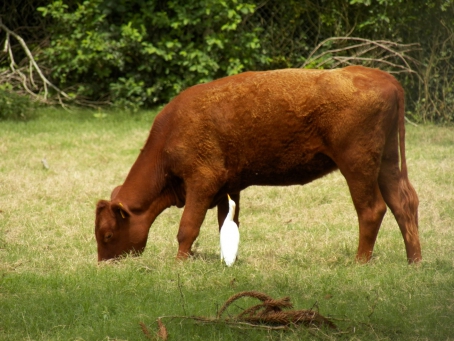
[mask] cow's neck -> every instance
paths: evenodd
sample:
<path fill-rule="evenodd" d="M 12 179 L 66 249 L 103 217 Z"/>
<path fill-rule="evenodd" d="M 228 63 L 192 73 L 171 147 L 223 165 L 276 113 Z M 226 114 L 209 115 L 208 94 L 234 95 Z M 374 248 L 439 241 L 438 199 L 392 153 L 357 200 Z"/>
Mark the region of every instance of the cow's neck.
<path fill-rule="evenodd" d="M 152 221 L 166 208 L 172 206 L 172 197 L 166 190 L 166 181 L 164 171 L 162 167 L 163 163 L 159 151 L 160 147 L 153 143 L 150 137 L 136 160 L 118 194 L 117 198 L 122 201 L 134 214 L 147 214 Z"/>

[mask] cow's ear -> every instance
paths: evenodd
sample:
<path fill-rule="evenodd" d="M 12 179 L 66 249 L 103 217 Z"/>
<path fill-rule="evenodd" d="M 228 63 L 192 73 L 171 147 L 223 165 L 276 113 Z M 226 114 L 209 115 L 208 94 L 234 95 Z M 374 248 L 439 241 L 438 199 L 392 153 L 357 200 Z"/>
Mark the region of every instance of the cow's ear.
<path fill-rule="evenodd" d="M 109 202 L 105 200 L 104 200 L 99 200 L 96 207 L 96 215 L 98 216 L 102 210 L 104 210 L 107 206 L 108 208 Z"/>
<path fill-rule="evenodd" d="M 129 210 L 124 204 L 120 202 L 115 202 L 117 203 L 112 203 L 111 208 L 114 213 L 119 215 L 122 219 L 126 219 L 130 217 L 131 214 Z"/>

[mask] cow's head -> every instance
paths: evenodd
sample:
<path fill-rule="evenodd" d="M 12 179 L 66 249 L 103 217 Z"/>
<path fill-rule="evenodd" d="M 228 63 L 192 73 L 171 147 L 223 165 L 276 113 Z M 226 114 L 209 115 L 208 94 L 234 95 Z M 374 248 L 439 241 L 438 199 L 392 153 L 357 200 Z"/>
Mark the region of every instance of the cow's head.
<path fill-rule="evenodd" d="M 112 201 L 100 200 L 97 205 L 96 211 L 95 228 L 95 233 L 98 251 L 98 261 L 109 260 L 130 253 L 138 254 L 142 253 L 147 243 L 148 229 L 144 229 L 140 220 L 140 216 L 136 216 L 130 212 L 128 208 L 120 202 L 114 200 Z"/>

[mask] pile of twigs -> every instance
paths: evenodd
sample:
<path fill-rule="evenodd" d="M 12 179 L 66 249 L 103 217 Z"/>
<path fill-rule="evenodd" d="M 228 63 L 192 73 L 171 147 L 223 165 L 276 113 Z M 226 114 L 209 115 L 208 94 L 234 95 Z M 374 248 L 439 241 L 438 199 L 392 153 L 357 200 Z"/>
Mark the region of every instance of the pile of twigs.
<path fill-rule="evenodd" d="M 151 340 L 167 340 L 168 336 L 168 331 L 161 320 L 168 318 L 172 319 L 176 318 L 189 319 L 204 323 L 225 323 L 232 326 L 253 328 L 280 329 L 286 329 L 292 326 L 302 325 L 319 327 L 326 326 L 333 329 L 337 329 L 336 325 L 331 321 L 314 310 L 291 310 L 293 307 L 288 296 L 280 299 L 274 299 L 266 294 L 254 291 L 244 291 L 231 296 L 223 305 L 215 318 L 211 318 L 194 316 L 162 316 L 157 319 L 158 326 L 158 330 L 156 334 L 152 335 L 144 323 L 140 322 L 141 329 L 146 337 Z M 231 304 L 242 297 L 250 297 L 260 299 L 261 303 L 250 307 L 242 311 L 240 314 L 226 318 L 222 318 L 222 316 Z"/>
<path fill-rule="evenodd" d="M 254 291 L 245 291 L 234 295 L 227 300 L 220 310 L 217 317 L 219 320 L 228 307 L 235 301 L 243 297 L 250 297 L 259 299 L 262 303 L 251 307 L 245 310 L 236 316 L 231 317 L 226 319 L 226 321 L 233 322 L 244 322 L 252 324 L 279 326 L 287 326 L 301 324 L 308 325 L 313 325 L 319 327 L 324 325 L 335 329 L 336 327 L 330 320 L 324 317 L 314 310 L 283 310 L 293 308 L 289 297 L 285 297 L 280 299 L 275 300 L 266 294 Z"/>

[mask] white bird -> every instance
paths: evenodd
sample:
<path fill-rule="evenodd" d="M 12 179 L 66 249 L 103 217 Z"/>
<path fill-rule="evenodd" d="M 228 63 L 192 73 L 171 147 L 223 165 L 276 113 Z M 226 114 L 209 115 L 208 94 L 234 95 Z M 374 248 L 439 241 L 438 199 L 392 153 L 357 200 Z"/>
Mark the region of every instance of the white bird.
<path fill-rule="evenodd" d="M 235 202 L 227 194 L 229 205 L 229 211 L 220 231 L 220 249 L 221 263 L 223 259 L 227 266 L 232 266 L 235 261 L 237 257 L 239 243 L 240 237 L 239 233 L 239 229 L 237 225 L 233 220 L 234 215 L 236 206 Z"/>

